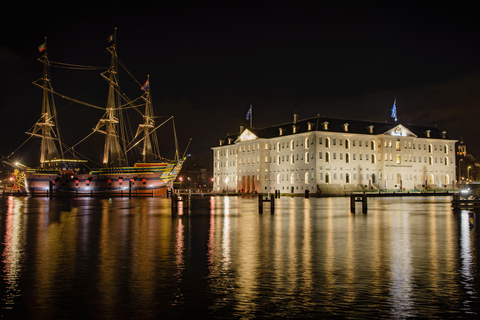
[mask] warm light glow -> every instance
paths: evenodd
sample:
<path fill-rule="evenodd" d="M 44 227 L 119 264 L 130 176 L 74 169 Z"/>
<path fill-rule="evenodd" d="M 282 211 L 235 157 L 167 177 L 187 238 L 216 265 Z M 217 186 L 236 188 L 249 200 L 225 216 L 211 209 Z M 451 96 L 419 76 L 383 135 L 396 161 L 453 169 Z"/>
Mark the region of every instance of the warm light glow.
<path fill-rule="evenodd" d="M 240 137 L 236 140 L 239 142 L 248 141 L 254 140 L 258 138 L 257 136 L 247 129 L 239 136 Z"/>

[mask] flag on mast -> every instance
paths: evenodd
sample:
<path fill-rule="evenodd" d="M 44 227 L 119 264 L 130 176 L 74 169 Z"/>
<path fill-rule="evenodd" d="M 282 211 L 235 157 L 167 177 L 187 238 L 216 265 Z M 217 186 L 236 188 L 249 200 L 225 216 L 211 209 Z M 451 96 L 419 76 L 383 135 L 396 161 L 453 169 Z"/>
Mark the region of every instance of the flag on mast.
<path fill-rule="evenodd" d="M 252 114 L 252 105 L 250 105 L 250 107 L 246 115 L 246 120 L 249 120 L 251 118 Z"/>
<path fill-rule="evenodd" d="M 46 50 L 46 42 L 43 43 L 39 46 L 38 47 L 39 52 L 42 52 Z"/>
<path fill-rule="evenodd" d="M 397 117 L 396 102 L 396 97 L 394 100 L 393 108 L 392 106 L 391 113 L 391 117 L 394 118 L 395 121 L 397 121 Z"/>
<path fill-rule="evenodd" d="M 149 79 L 147 79 L 147 80 L 141 88 L 141 90 L 146 91 L 149 89 Z"/>

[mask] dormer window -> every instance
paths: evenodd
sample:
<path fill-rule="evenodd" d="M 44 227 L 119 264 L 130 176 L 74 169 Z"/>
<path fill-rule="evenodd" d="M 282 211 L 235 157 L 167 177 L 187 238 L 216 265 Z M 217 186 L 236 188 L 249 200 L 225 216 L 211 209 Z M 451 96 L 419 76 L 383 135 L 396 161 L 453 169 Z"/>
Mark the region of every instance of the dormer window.
<path fill-rule="evenodd" d="M 443 131 L 442 134 L 442 138 L 445 139 L 446 139 L 446 131 Z"/>
<path fill-rule="evenodd" d="M 426 136 L 429 137 L 430 137 L 430 135 L 431 131 L 429 130 L 426 131 Z"/>
<path fill-rule="evenodd" d="M 219 140 L 219 145 L 222 146 L 224 142 L 224 140 Z"/>
<path fill-rule="evenodd" d="M 308 131 L 311 131 L 312 129 L 312 124 L 313 123 L 309 122 L 307 124 Z"/>
<path fill-rule="evenodd" d="M 279 128 L 279 135 L 282 136 L 283 134 L 283 128 Z"/>
<path fill-rule="evenodd" d="M 348 132 L 348 128 L 349 124 L 348 123 L 344 123 L 343 125 L 345 133 L 346 132 Z"/>
<path fill-rule="evenodd" d="M 328 124 L 330 124 L 326 121 L 324 122 L 323 123 L 324 130 L 328 130 Z"/>
<path fill-rule="evenodd" d="M 373 129 L 374 127 L 375 126 L 371 125 L 368 127 L 369 133 L 373 133 Z"/>
<path fill-rule="evenodd" d="M 296 125 L 293 125 L 292 128 L 292 133 L 296 133 Z"/>

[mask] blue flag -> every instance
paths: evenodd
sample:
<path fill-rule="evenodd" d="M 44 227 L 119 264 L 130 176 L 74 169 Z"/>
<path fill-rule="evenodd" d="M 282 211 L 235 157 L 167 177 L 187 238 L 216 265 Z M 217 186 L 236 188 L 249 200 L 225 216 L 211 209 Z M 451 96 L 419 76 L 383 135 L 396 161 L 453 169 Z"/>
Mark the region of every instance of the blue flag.
<path fill-rule="evenodd" d="M 250 107 L 246 115 L 246 120 L 249 120 L 252 114 L 252 107 L 250 104 Z"/>
<path fill-rule="evenodd" d="M 397 121 L 397 115 L 396 104 L 396 100 L 395 98 L 393 106 L 391 110 L 391 117 L 394 118 L 395 121 Z"/>

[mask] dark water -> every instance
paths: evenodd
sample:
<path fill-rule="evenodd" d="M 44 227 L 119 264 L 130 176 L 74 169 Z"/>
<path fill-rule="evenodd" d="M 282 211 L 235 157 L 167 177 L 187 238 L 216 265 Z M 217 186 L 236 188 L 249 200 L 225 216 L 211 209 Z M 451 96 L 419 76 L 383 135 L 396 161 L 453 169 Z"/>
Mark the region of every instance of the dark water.
<path fill-rule="evenodd" d="M 180 207 L 180 214 L 172 215 L 169 199 L 159 198 L 123 199 L 58 199 L 6 197 L 0 200 L 1 319 L 73 319 L 252 318 L 480 318 L 479 217 L 465 211 L 453 215 L 449 198 L 370 198 L 368 215 L 350 213 L 349 198 L 282 198 L 277 200 L 275 214 L 258 214 L 256 198 L 222 197 L 207 197 L 194 201 L 190 213 Z"/>

